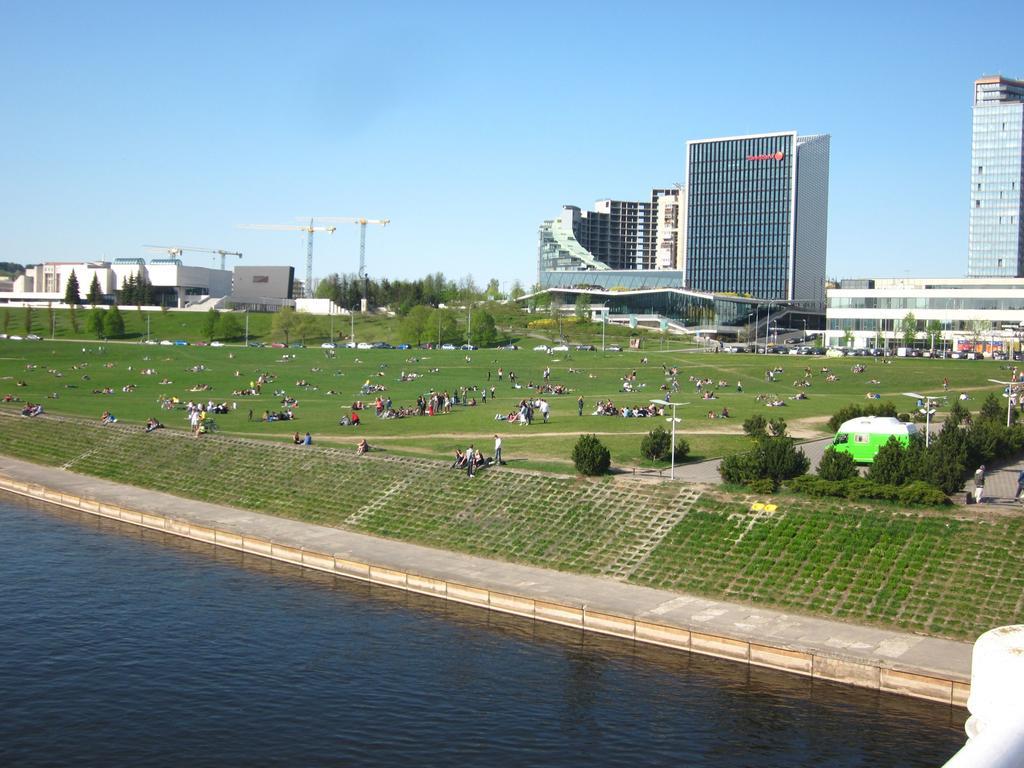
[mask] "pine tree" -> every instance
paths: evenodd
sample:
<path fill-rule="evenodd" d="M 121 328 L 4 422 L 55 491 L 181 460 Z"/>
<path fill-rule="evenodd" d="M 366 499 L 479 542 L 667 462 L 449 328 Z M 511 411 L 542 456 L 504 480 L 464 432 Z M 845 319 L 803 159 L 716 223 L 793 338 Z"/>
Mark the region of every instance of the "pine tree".
<path fill-rule="evenodd" d="M 75 272 L 73 269 L 67 281 L 64 303 L 73 306 L 81 303 L 78 280 Z"/>
<path fill-rule="evenodd" d="M 93 279 L 89 290 L 88 299 L 88 303 L 95 306 L 101 304 L 103 301 L 103 294 L 99 283 L 98 276 L 94 273 Z"/>
<path fill-rule="evenodd" d="M 120 337 L 124 335 L 125 331 L 124 319 L 116 305 L 112 305 L 106 312 L 103 321 L 103 329 L 105 337 Z"/>

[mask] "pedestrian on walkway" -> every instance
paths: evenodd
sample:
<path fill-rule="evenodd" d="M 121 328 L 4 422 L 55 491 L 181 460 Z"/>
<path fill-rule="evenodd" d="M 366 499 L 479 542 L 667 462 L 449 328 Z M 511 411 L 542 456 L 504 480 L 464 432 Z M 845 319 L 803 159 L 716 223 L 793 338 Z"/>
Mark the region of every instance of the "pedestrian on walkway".
<path fill-rule="evenodd" d="M 1024 496 L 1024 469 L 1018 475 L 1017 484 L 1017 488 L 1015 496 L 1018 502 L 1022 501 L 1022 496 Z"/>
<path fill-rule="evenodd" d="M 985 469 L 985 465 L 980 465 L 974 474 L 975 496 L 975 503 L 981 503 L 984 497 Z"/>
<path fill-rule="evenodd" d="M 502 459 L 502 439 L 499 434 L 495 434 L 494 457 L 495 464 L 499 465 L 503 465 L 504 463 Z"/>
<path fill-rule="evenodd" d="M 539 408 L 541 412 L 543 419 L 543 423 L 548 423 L 549 419 L 550 407 L 548 403 L 545 399 L 541 399 Z"/>
<path fill-rule="evenodd" d="M 465 456 L 467 471 L 467 476 L 471 478 L 475 476 L 475 468 L 476 458 L 474 446 L 471 444 L 464 454 Z"/>
<path fill-rule="evenodd" d="M 577 402 L 578 416 L 582 417 L 584 406 L 584 400 L 582 394 L 578 398 Z"/>

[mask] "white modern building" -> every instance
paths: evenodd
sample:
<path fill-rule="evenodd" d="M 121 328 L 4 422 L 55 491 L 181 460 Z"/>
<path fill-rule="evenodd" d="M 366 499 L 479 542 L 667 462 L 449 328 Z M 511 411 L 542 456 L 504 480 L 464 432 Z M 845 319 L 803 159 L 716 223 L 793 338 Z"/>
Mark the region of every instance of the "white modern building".
<path fill-rule="evenodd" d="M 954 349 L 984 351 L 1007 351 L 1020 346 L 1020 332 L 1024 326 L 1024 278 L 878 278 L 841 281 L 840 287 L 827 289 L 825 344 L 829 346 L 876 347 L 902 345 L 905 336 L 903 326 L 908 314 L 913 314 L 917 346 L 931 346 L 929 330 L 933 330 L 937 342 Z"/>
<path fill-rule="evenodd" d="M 156 259 L 147 263 L 142 259 L 119 259 L 114 261 L 50 262 L 27 267 L 25 272 L 15 277 L 11 291 L 0 293 L 0 303 L 55 304 L 63 302 L 68 282 L 73 271 L 78 282 L 80 298 L 85 302 L 95 278 L 106 303 L 116 301 L 117 293 L 129 279 L 144 276 L 160 299 L 154 302 L 159 305 L 164 297 L 168 306 L 180 308 L 209 299 L 229 296 L 232 288 L 232 271 L 184 265 L 178 259 Z"/>

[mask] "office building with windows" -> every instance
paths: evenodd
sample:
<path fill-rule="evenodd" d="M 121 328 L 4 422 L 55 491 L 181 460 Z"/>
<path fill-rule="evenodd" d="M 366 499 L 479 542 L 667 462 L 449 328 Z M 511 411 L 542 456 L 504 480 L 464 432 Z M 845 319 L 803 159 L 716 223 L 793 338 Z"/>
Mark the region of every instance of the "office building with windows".
<path fill-rule="evenodd" d="M 688 290 L 747 295 L 770 300 L 785 300 L 823 306 L 827 241 L 828 187 L 830 136 L 800 136 L 794 131 L 687 141 L 686 226 L 682 267 Z"/>
<path fill-rule="evenodd" d="M 979 78 L 974 85 L 970 220 L 968 254 L 968 275 L 972 277 L 1024 277 L 1024 209 L 1021 188 L 1024 183 L 1024 82 L 996 76 Z"/>

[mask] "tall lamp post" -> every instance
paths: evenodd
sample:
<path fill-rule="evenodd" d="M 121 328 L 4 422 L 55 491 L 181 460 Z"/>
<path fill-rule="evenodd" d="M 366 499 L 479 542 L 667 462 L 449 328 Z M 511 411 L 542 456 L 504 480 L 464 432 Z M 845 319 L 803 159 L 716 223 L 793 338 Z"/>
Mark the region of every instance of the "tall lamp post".
<path fill-rule="evenodd" d="M 670 422 L 672 426 L 671 437 L 671 458 L 670 479 L 674 480 L 675 438 L 676 430 L 676 426 L 681 420 L 676 417 L 676 408 L 682 405 L 688 405 L 688 403 L 674 403 L 666 400 L 652 399 L 651 403 L 659 406 L 672 408 L 672 417 L 665 419 Z"/>
<path fill-rule="evenodd" d="M 914 398 L 919 401 L 924 403 L 924 407 L 926 418 L 926 449 L 930 444 L 930 416 L 932 409 L 932 403 L 944 399 L 943 397 L 927 396 L 911 392 L 905 392 L 903 395 Z"/>
<path fill-rule="evenodd" d="M 1003 385 L 1006 390 L 1008 403 L 1007 408 L 1007 417 L 1006 426 L 1011 427 L 1011 420 L 1013 401 L 1014 390 L 1019 386 L 1019 382 L 1008 382 L 992 379 L 988 379 L 990 382 Z"/>

